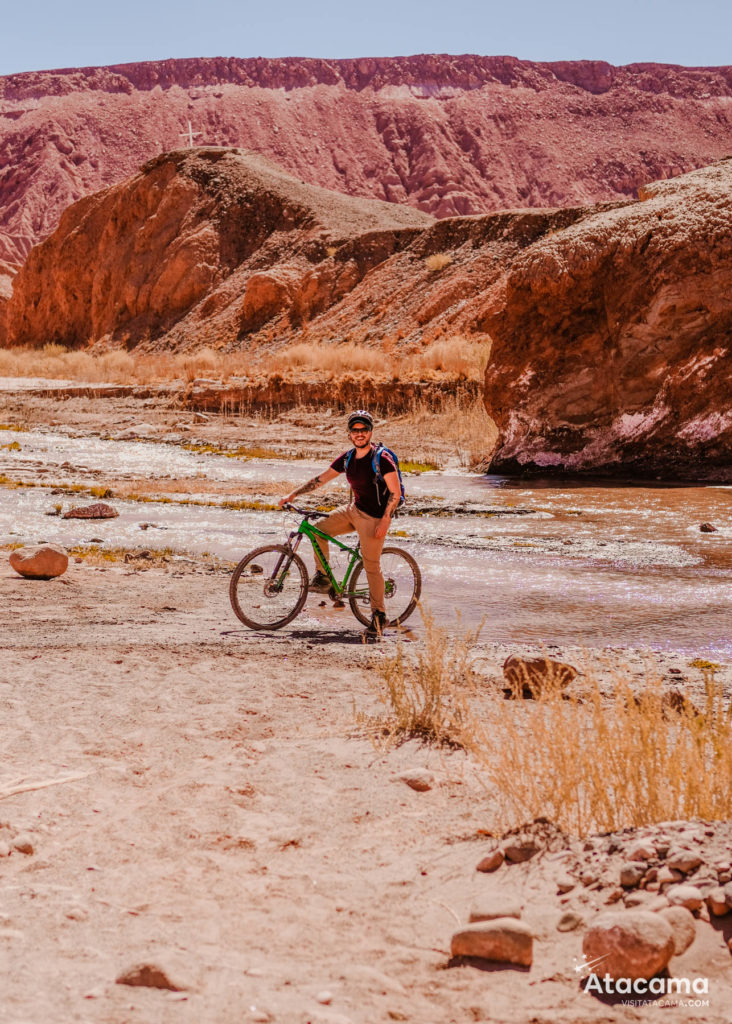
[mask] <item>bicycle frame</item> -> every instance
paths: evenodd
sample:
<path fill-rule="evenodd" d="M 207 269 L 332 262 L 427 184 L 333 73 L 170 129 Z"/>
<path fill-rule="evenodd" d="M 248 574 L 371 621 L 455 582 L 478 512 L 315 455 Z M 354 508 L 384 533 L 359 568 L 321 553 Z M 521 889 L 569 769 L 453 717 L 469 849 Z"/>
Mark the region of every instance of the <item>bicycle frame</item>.
<path fill-rule="evenodd" d="M 360 561 L 361 557 L 359 546 L 353 547 L 317 529 L 308 520 L 303 520 L 296 531 L 291 532 L 288 539 L 288 545 L 294 554 L 300 544 L 303 537 L 307 537 L 311 543 L 316 561 L 316 565 L 320 565 L 327 576 L 336 594 L 341 596 L 346 592 L 349 580 L 356 565 Z M 316 545 L 316 538 L 321 538 L 350 554 L 349 562 L 344 577 L 339 584 L 330 564 Z M 367 588 L 361 596 L 368 596 Z"/>
<path fill-rule="evenodd" d="M 291 560 L 291 556 L 295 554 L 303 538 L 307 537 L 311 543 L 316 561 L 326 573 L 335 594 L 341 596 L 346 592 L 349 581 L 355 567 L 362 557 L 358 545 L 354 548 L 323 532 L 311 525 L 307 519 L 303 519 L 297 530 L 290 533 L 287 541 L 290 557 L 283 553 L 274 570 L 271 579 L 277 589 L 281 588 L 289 571 Z M 316 545 L 316 538 L 321 538 L 345 551 L 351 555 L 343 580 L 339 583 L 333 572 L 332 567 Z M 369 594 L 368 587 L 362 591 L 354 592 L 357 596 L 368 598 Z"/>

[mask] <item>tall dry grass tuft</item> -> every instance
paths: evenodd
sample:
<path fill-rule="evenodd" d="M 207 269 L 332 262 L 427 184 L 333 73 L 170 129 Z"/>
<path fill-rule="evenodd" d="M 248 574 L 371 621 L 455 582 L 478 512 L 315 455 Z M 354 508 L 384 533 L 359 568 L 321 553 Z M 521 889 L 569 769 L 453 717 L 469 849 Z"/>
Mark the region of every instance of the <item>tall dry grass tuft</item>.
<path fill-rule="evenodd" d="M 505 812 L 511 824 L 543 814 L 564 829 L 580 835 L 669 820 L 694 818 L 723 819 L 732 815 L 732 711 L 726 707 L 721 687 L 706 673 L 704 705 L 697 708 L 687 699 L 671 700 L 660 679 L 650 681 L 639 697 L 621 674 L 612 679 L 612 696 L 606 697 L 598 679 L 590 675 L 586 696 L 565 698 L 558 689 L 550 690 L 536 701 L 493 701 L 482 722 L 474 722 L 465 744 L 482 765 L 490 782 L 506 803 Z"/>
<path fill-rule="evenodd" d="M 476 695 L 478 679 L 473 670 L 474 649 L 480 629 L 450 640 L 446 630 L 436 625 L 433 615 L 424 609 L 420 609 L 425 629 L 424 640 L 413 660 L 400 643 L 394 655 L 374 663 L 380 682 L 379 697 L 387 713 L 372 722 L 361 721 L 372 726 L 379 735 L 393 741 L 418 738 L 424 741 L 457 746 L 462 746 L 465 731 L 473 720 L 471 701 Z"/>
<path fill-rule="evenodd" d="M 160 383 L 176 380 L 192 381 L 197 378 L 216 378 L 249 377 L 294 370 L 315 376 L 365 372 L 377 378 L 396 377 L 404 379 L 419 379 L 426 373 L 442 373 L 449 377 L 482 380 L 490 347 L 485 337 L 474 339 L 459 335 L 434 342 L 424 349 L 409 353 L 397 352 L 388 342 L 380 347 L 370 347 L 349 342 L 336 343 L 304 342 L 286 347 L 274 352 L 219 352 L 209 347 L 186 353 L 149 353 L 120 350 L 96 351 L 88 349 L 70 350 L 53 343 L 38 349 L 0 349 L 0 376 L 65 379 L 86 383 Z"/>
<path fill-rule="evenodd" d="M 293 345 L 283 349 L 277 354 L 276 361 L 279 367 L 326 373 L 356 372 L 363 371 L 379 376 L 392 372 L 393 360 L 380 349 L 375 349 L 349 342 L 336 344 L 325 344 L 313 342 Z"/>
<path fill-rule="evenodd" d="M 413 460 L 443 464 L 445 442 L 451 445 L 455 455 L 463 467 L 478 468 L 484 465 L 494 448 L 498 437 L 498 431 L 494 422 L 488 415 L 482 400 L 455 395 L 444 402 L 439 412 L 425 402 L 415 406 L 406 417 L 390 425 L 390 436 L 404 451 L 408 450 Z"/>
<path fill-rule="evenodd" d="M 426 634 L 419 648 L 406 650 L 400 645 L 395 654 L 375 663 L 384 714 L 367 722 L 375 733 L 396 740 L 417 737 L 426 741 L 463 746 L 477 764 L 504 828 L 544 816 L 566 831 L 581 836 L 663 821 L 697 818 L 722 821 L 732 816 L 732 709 L 710 670 L 704 673 L 703 698 L 695 703 L 665 686 L 660 679 L 650 679 L 639 694 L 619 671 L 611 673 L 610 686 L 588 671 L 580 693 L 563 693 L 560 685 L 544 687 L 533 700 L 504 699 L 503 687 L 492 686 L 476 670 L 478 629 L 451 639 L 429 613 L 423 613 Z"/>
<path fill-rule="evenodd" d="M 38 349 L 0 349 L 0 376 L 72 380 L 81 383 L 148 384 L 179 380 L 189 381 L 201 377 L 225 378 L 235 376 L 248 376 L 252 369 L 252 358 L 246 353 L 218 353 L 208 348 L 189 353 L 139 353 L 116 349 L 108 351 L 70 350 L 55 344 L 50 344 Z"/>

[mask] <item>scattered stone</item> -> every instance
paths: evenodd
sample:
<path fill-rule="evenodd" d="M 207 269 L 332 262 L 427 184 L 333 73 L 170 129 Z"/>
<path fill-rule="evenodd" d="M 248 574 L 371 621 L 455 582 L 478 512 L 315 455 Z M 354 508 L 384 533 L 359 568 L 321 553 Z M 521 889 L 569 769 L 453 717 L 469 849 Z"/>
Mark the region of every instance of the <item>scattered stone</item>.
<path fill-rule="evenodd" d="M 470 911 L 469 919 L 470 923 L 492 920 L 502 918 L 511 918 L 520 919 L 522 911 L 522 904 L 516 899 L 505 893 L 493 891 L 480 894 Z"/>
<path fill-rule="evenodd" d="M 509 656 L 503 666 L 503 675 L 509 687 L 508 696 L 533 699 L 562 691 L 573 681 L 578 671 L 571 665 L 545 658 L 528 659 L 516 656 Z"/>
<path fill-rule="evenodd" d="M 625 905 L 629 908 L 640 908 L 652 912 L 656 912 L 669 906 L 668 899 L 664 896 L 642 890 L 636 890 L 635 892 L 629 893 L 625 896 L 624 901 Z"/>
<path fill-rule="evenodd" d="M 32 839 L 28 834 L 24 833 L 18 835 L 11 840 L 11 849 L 20 853 L 27 855 L 32 855 L 34 852 L 34 847 Z"/>
<path fill-rule="evenodd" d="M 512 863 L 519 863 L 527 861 L 538 852 L 538 847 L 534 839 L 530 835 L 520 834 L 504 841 L 502 848 L 505 858 Z"/>
<path fill-rule="evenodd" d="M 154 964 L 138 964 L 117 975 L 116 983 L 131 986 L 164 989 L 171 991 L 185 991 L 185 987 L 172 981 L 162 968 Z"/>
<path fill-rule="evenodd" d="M 194 423 L 202 423 L 209 422 L 209 416 L 203 413 L 199 412 L 194 412 Z"/>
<path fill-rule="evenodd" d="M 584 918 L 575 911 L 569 910 L 562 914 L 555 928 L 561 932 L 567 932 L 572 931 L 584 925 Z"/>
<path fill-rule="evenodd" d="M 666 967 L 674 951 L 674 940 L 671 926 L 660 914 L 641 910 L 627 910 L 620 912 L 606 912 L 598 916 L 587 930 L 583 938 L 583 953 L 590 962 L 602 958 L 601 964 L 602 972 L 607 972 L 612 978 L 649 979 Z"/>
<path fill-rule="evenodd" d="M 698 867 L 702 862 L 702 857 L 695 851 L 678 848 L 675 848 L 669 851 L 666 860 L 666 866 L 671 869 L 679 871 L 686 874 Z"/>
<path fill-rule="evenodd" d="M 620 874 L 620 884 L 625 888 L 632 888 L 638 885 L 643 877 L 647 869 L 647 864 L 643 862 L 632 862 L 621 865 Z"/>
<path fill-rule="evenodd" d="M 690 911 L 695 911 L 701 909 L 703 898 L 702 894 L 696 886 L 681 884 L 667 889 L 666 896 L 671 906 L 677 906 L 684 907 Z"/>
<path fill-rule="evenodd" d="M 654 846 L 647 842 L 642 841 L 632 844 L 625 852 L 630 862 L 648 861 L 657 858 L 657 851 Z"/>
<path fill-rule="evenodd" d="M 481 860 L 476 867 L 477 871 L 489 873 L 496 870 L 504 863 L 504 852 L 500 849 L 495 849 L 485 856 Z"/>
<path fill-rule="evenodd" d="M 412 769 L 396 775 L 396 779 L 403 782 L 412 789 L 419 792 L 424 792 L 430 790 L 434 782 L 434 777 L 432 773 L 423 769 Z"/>
<path fill-rule="evenodd" d="M 0 840 L 0 858 L 10 856 L 11 852 L 10 845 L 6 842 L 4 840 Z"/>
<path fill-rule="evenodd" d="M 732 882 L 729 882 L 724 885 L 723 890 L 725 899 L 728 907 L 732 909 Z"/>
<path fill-rule="evenodd" d="M 671 884 L 681 881 L 683 879 L 683 875 L 680 871 L 674 870 L 665 865 L 657 871 L 656 881 L 661 885 L 670 883 Z"/>
<path fill-rule="evenodd" d="M 674 949 L 675 955 L 680 955 L 692 944 L 696 936 L 696 922 L 691 912 L 682 906 L 669 906 L 658 912 L 670 924 L 674 939 Z"/>
<path fill-rule="evenodd" d="M 671 841 L 669 837 L 664 835 L 655 837 L 654 844 L 657 852 L 657 856 L 661 858 L 665 858 L 671 845 Z"/>
<path fill-rule="evenodd" d="M 63 514 L 63 519 L 77 518 L 84 519 L 103 519 L 114 518 L 119 515 L 118 511 L 111 506 L 103 502 L 99 502 L 88 506 L 81 506 L 75 507 Z"/>
<path fill-rule="evenodd" d="M 329 1005 L 332 1001 L 333 997 L 331 991 L 326 990 L 319 992 L 316 996 L 316 1000 L 320 1003 L 324 1005 Z"/>
<path fill-rule="evenodd" d="M 451 952 L 453 956 L 477 957 L 483 959 L 526 966 L 530 966 L 533 959 L 533 933 L 527 924 L 513 918 L 501 918 L 470 924 L 453 934 L 451 941 Z"/>
<path fill-rule="evenodd" d="M 87 920 L 89 916 L 87 909 L 81 906 L 70 906 L 65 912 L 65 917 L 70 920 L 82 922 Z"/>
<path fill-rule="evenodd" d="M 706 522 L 699 525 L 700 532 L 709 533 L 717 532 L 717 528 L 711 523 Z"/>
<path fill-rule="evenodd" d="M 557 879 L 557 888 L 560 893 L 565 894 L 571 892 L 576 886 L 576 880 L 566 873 Z"/>
<path fill-rule="evenodd" d="M 699 717 L 701 713 L 691 700 L 684 693 L 677 689 L 673 689 L 663 693 L 661 699 L 661 704 L 662 712 L 670 712 L 680 715 L 685 714 L 695 718 Z M 668 717 L 665 713 L 663 717 Z"/>
<path fill-rule="evenodd" d="M 26 578 L 47 580 L 60 576 L 67 570 L 69 560 L 67 552 L 61 546 L 47 544 L 34 547 L 18 549 L 10 553 L 9 562 L 12 568 L 20 575 Z"/>

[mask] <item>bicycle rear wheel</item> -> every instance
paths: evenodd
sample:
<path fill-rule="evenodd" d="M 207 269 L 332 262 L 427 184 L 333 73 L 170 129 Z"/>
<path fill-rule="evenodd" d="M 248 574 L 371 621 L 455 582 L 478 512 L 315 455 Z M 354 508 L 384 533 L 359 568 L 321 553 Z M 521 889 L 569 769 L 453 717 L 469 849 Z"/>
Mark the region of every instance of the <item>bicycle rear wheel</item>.
<path fill-rule="evenodd" d="M 308 587 L 308 575 L 306 567 L 301 558 L 284 545 L 271 545 L 261 547 L 250 552 L 239 562 L 230 580 L 229 595 L 234 612 L 243 623 L 254 630 L 278 629 L 293 620 L 302 609 L 307 599 Z"/>
<path fill-rule="evenodd" d="M 381 567 L 385 582 L 385 607 L 388 626 L 394 626 L 403 623 L 414 611 L 421 593 L 421 572 L 414 558 L 409 554 L 401 549 L 384 546 L 381 557 Z M 371 610 L 369 589 L 363 562 L 359 562 L 352 575 L 348 595 L 350 607 L 356 618 L 365 625 L 369 625 L 371 621 Z"/>

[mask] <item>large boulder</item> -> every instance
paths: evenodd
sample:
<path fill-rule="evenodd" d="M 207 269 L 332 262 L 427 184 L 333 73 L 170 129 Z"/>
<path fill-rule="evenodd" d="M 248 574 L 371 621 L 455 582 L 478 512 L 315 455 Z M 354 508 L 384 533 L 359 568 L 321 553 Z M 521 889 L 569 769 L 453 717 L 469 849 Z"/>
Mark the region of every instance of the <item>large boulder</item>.
<path fill-rule="evenodd" d="M 599 915 L 585 932 L 583 940 L 583 953 L 589 963 L 596 963 L 596 973 L 600 975 L 609 974 L 612 978 L 649 979 L 666 967 L 675 950 L 674 934 L 671 925 L 660 914 L 647 911 L 626 910 L 622 912 L 609 912 Z"/>
<path fill-rule="evenodd" d="M 11 567 L 21 576 L 33 579 L 51 579 L 62 575 L 68 568 L 68 555 L 62 547 L 49 544 L 28 548 L 24 548 L 11 552 L 9 559 Z"/>

